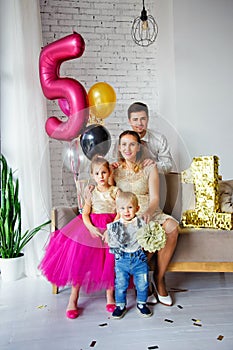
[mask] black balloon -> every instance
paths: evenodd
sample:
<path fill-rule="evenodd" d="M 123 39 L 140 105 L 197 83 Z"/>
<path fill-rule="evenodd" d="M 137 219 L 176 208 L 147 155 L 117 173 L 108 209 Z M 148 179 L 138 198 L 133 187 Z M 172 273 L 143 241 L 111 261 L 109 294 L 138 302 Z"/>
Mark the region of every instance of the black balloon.
<path fill-rule="evenodd" d="M 111 137 L 109 131 L 104 127 L 100 125 L 96 124 L 93 124 L 88 126 L 83 134 L 81 135 L 80 140 L 80 144 L 83 151 L 83 152 L 89 160 L 91 160 L 93 156 L 97 154 L 103 156 L 105 156 L 108 152 L 111 146 Z"/>

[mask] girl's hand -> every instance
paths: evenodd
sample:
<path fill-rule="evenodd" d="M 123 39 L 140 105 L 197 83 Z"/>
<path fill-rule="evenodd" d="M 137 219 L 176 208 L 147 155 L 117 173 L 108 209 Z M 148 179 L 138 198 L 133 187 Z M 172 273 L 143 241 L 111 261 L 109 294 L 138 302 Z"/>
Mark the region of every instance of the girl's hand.
<path fill-rule="evenodd" d="M 100 237 L 102 239 L 103 236 L 99 229 L 96 227 L 93 226 L 88 228 L 90 232 L 90 234 L 91 234 L 93 238 L 96 238 Z"/>
<path fill-rule="evenodd" d="M 108 245 L 108 231 L 106 230 L 103 234 L 102 238 L 105 244 L 106 242 Z"/>

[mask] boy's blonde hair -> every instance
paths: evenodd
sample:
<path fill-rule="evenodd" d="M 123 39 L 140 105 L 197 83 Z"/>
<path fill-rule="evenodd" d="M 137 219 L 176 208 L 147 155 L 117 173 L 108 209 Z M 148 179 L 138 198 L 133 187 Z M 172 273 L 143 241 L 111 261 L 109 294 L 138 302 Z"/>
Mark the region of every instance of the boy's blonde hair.
<path fill-rule="evenodd" d="M 129 192 L 120 192 L 116 199 L 116 207 L 118 208 L 124 204 L 131 202 L 135 208 L 138 207 L 138 200 L 137 196 L 133 193 L 128 191 Z"/>
<path fill-rule="evenodd" d="M 91 165 L 91 174 L 93 174 L 93 172 L 94 166 L 98 165 L 101 166 L 105 166 L 110 172 L 110 165 L 108 161 L 102 156 L 100 155 L 96 155 L 92 158 Z"/>

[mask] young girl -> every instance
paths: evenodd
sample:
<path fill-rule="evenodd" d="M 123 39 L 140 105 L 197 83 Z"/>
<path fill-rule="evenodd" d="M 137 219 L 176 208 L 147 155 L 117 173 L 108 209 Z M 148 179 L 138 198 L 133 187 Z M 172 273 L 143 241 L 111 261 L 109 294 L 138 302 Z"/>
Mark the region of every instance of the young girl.
<path fill-rule="evenodd" d="M 83 212 L 61 229 L 53 232 L 46 250 L 45 255 L 39 266 L 43 273 L 50 282 L 58 286 L 72 285 L 71 293 L 65 315 L 69 318 L 78 318 L 78 309 L 77 305 L 80 287 L 82 287 L 86 293 L 94 292 L 99 290 L 106 289 L 106 297 L 107 301 L 106 310 L 111 313 L 115 308 L 114 293 L 114 256 L 109 251 L 108 245 L 104 241 L 103 234 L 106 229 L 106 225 L 114 220 L 116 213 L 115 199 L 119 191 L 117 187 L 109 185 L 109 179 L 111 174 L 109 164 L 106 159 L 100 156 L 95 156 L 91 163 L 91 174 L 96 183 L 96 185 L 84 205 Z"/>

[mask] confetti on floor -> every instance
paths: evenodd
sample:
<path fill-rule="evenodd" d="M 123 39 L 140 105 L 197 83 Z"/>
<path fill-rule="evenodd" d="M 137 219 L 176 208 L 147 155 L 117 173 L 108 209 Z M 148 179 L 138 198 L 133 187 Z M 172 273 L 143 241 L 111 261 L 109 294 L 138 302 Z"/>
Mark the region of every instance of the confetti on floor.
<path fill-rule="evenodd" d="M 107 323 L 103 323 L 98 325 L 101 327 L 103 327 L 109 325 Z"/>
<path fill-rule="evenodd" d="M 224 337 L 223 335 L 219 335 L 217 338 L 217 340 L 221 341 Z"/>
<path fill-rule="evenodd" d="M 96 341 L 94 340 L 93 340 L 90 345 L 90 347 L 94 347 L 96 345 Z"/>
<path fill-rule="evenodd" d="M 179 305 L 176 306 L 180 309 L 183 309 L 183 306 Z"/>
<path fill-rule="evenodd" d="M 154 349 L 158 349 L 159 348 L 156 344 L 155 346 L 149 346 L 148 349 L 150 350 Z"/>
<path fill-rule="evenodd" d="M 164 319 L 164 321 L 171 323 L 175 322 L 174 321 L 169 319 Z"/>
<path fill-rule="evenodd" d="M 199 319 L 192 318 L 193 323 L 194 321 L 193 325 L 196 326 L 202 327 L 202 324 L 200 322 L 202 321 Z"/>
<path fill-rule="evenodd" d="M 187 292 L 188 290 L 189 289 L 184 289 L 174 288 L 170 288 L 170 290 L 168 290 L 176 293 L 177 292 Z"/>
<path fill-rule="evenodd" d="M 38 309 L 42 309 L 47 307 L 46 303 L 45 305 L 41 305 L 37 306 Z"/>

